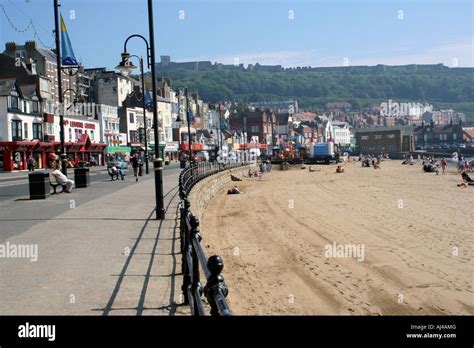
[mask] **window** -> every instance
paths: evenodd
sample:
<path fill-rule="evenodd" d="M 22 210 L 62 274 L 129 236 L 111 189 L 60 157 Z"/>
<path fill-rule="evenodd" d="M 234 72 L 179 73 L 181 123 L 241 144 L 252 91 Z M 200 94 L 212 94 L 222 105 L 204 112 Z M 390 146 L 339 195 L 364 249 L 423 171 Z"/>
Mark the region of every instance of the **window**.
<path fill-rule="evenodd" d="M 73 142 L 71 141 L 73 141 L 72 134 L 72 130 L 73 129 L 69 128 L 69 141 Z"/>
<path fill-rule="evenodd" d="M 130 143 L 139 143 L 139 139 L 138 132 L 136 131 L 130 131 Z"/>
<path fill-rule="evenodd" d="M 259 126 L 252 126 L 251 129 L 251 131 L 255 133 L 258 132 L 259 132 Z"/>
<path fill-rule="evenodd" d="M 33 100 L 32 103 L 32 109 L 33 113 L 38 113 L 39 111 L 39 102 L 35 100 Z"/>
<path fill-rule="evenodd" d="M 376 135 L 375 134 L 374 139 L 378 140 L 382 139 L 382 135 Z"/>
<path fill-rule="evenodd" d="M 457 140 L 457 134 L 455 133 L 453 133 L 453 140 Z"/>
<path fill-rule="evenodd" d="M 129 113 L 129 121 L 130 123 L 134 123 L 134 114 L 133 113 Z"/>
<path fill-rule="evenodd" d="M 12 123 L 12 141 L 21 141 L 22 139 L 22 122 L 17 120 L 13 120 Z"/>
<path fill-rule="evenodd" d="M 49 82 L 46 80 L 45 79 L 41 79 L 40 82 L 40 90 L 44 92 L 49 92 Z"/>
<path fill-rule="evenodd" d="M 395 138 L 395 134 L 388 134 L 387 137 L 387 139 L 394 139 Z M 415 138 L 417 138 L 416 135 Z"/>
<path fill-rule="evenodd" d="M 75 141 L 79 141 L 81 137 L 82 133 L 82 129 L 75 129 Z"/>
<path fill-rule="evenodd" d="M 33 123 L 33 139 L 41 139 L 43 138 L 42 125 L 41 123 Z"/>
<path fill-rule="evenodd" d="M 365 135 L 366 136 L 361 136 L 361 140 L 368 140 L 369 138 L 369 136 Z"/>
<path fill-rule="evenodd" d="M 10 101 L 10 107 L 13 109 L 19 110 L 19 99 L 18 92 L 16 90 L 11 92 Z"/>
<path fill-rule="evenodd" d="M 93 142 L 95 139 L 94 131 L 92 130 L 90 130 L 90 137 Z"/>
<path fill-rule="evenodd" d="M 24 123 L 24 139 L 28 139 L 29 138 L 28 134 L 29 136 L 28 131 L 28 124 L 26 123 Z"/>

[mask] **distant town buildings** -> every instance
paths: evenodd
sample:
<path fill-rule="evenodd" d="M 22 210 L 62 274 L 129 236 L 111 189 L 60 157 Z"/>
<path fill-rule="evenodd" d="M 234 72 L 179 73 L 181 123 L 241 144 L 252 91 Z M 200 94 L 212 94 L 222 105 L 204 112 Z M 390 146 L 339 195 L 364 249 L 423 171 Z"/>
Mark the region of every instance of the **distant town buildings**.
<path fill-rule="evenodd" d="M 463 142 L 463 130 L 462 125 L 458 124 L 437 124 L 433 122 L 429 123 L 423 122 L 421 126 L 416 127 L 414 130 L 414 138 L 416 146 L 420 148 L 425 148 L 429 146 L 441 146 L 455 144 Z"/>
<path fill-rule="evenodd" d="M 257 108 L 262 109 L 268 110 L 279 113 L 288 113 L 292 115 L 298 113 L 299 109 L 297 100 L 289 100 L 285 101 L 270 101 L 250 102 L 249 107 L 257 109 Z"/>
<path fill-rule="evenodd" d="M 413 117 L 416 119 L 420 118 L 425 112 L 429 112 L 433 109 L 432 105 L 426 103 L 424 104 L 419 103 L 401 102 L 400 103 L 389 99 L 388 102 L 382 102 L 380 105 L 380 115 L 388 117 L 399 117 L 406 116 Z"/>

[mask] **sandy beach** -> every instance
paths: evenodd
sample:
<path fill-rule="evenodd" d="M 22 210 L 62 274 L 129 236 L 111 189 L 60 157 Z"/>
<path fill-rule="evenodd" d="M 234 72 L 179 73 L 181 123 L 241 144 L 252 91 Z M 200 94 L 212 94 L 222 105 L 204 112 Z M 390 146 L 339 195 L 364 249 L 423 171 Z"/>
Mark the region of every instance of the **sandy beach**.
<path fill-rule="evenodd" d="M 420 162 L 413 166 L 403 165 L 397 160 L 382 161 L 382 169 L 362 168 L 359 162 L 343 164 L 346 173 L 336 174 L 334 165 L 317 165 L 314 172 L 293 167 L 287 171 L 281 171 L 274 165 L 272 171 L 261 178 L 245 179 L 238 184 L 243 194 L 229 196 L 224 189 L 209 204 L 201 223 L 207 255 L 218 254 L 223 257 L 225 264 L 223 275 L 229 288 L 228 300 L 234 314 L 241 315 L 411 315 L 474 314 L 474 249 L 473 211 L 474 205 L 474 187 L 460 188 L 455 185 L 461 181 L 454 164 L 450 164 L 446 174 L 422 173 Z"/>

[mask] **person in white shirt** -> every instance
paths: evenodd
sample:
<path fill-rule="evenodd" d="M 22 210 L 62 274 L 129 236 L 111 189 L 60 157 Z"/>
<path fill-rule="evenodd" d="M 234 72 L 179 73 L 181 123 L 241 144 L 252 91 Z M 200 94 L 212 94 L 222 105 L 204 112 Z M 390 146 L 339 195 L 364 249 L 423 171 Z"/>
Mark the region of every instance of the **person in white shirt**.
<path fill-rule="evenodd" d="M 69 179 L 61 172 L 59 163 L 55 162 L 53 162 L 53 169 L 54 169 L 50 174 L 56 177 L 58 183 L 62 185 L 66 185 L 66 191 L 67 193 L 71 193 L 74 182 L 73 180 Z"/>

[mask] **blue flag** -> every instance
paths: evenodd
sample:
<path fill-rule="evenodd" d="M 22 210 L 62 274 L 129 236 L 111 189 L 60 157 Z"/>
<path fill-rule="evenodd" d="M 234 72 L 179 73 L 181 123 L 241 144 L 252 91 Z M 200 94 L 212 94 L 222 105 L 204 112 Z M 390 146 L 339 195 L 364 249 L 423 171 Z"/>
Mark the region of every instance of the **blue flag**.
<path fill-rule="evenodd" d="M 189 119 L 191 123 L 194 123 L 195 119 L 194 121 L 194 116 L 192 110 L 192 108 L 189 108 L 188 113 Z"/>
<path fill-rule="evenodd" d="M 145 102 L 146 108 L 153 108 L 153 101 L 150 93 L 147 89 L 145 92 Z"/>
<path fill-rule="evenodd" d="M 61 39 L 62 61 L 62 65 L 65 66 L 77 66 L 78 64 L 74 54 L 70 40 L 68 35 L 66 26 L 62 16 L 61 14 Z"/>

